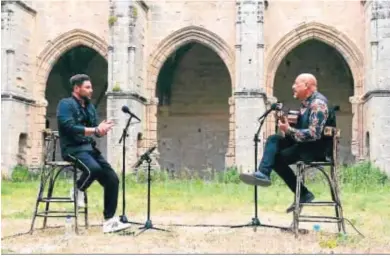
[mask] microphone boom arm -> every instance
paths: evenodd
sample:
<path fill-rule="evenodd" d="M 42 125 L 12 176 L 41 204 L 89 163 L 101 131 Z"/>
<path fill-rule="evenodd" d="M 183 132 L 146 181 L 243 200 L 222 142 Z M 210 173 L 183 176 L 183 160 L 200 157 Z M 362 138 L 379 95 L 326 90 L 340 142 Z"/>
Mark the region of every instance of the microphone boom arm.
<path fill-rule="evenodd" d="M 133 117 L 131 114 L 124 129 L 121 137 L 119 141 L 119 145 L 124 139 L 124 138 L 128 136 L 127 131 L 130 124 L 130 122 Z"/>

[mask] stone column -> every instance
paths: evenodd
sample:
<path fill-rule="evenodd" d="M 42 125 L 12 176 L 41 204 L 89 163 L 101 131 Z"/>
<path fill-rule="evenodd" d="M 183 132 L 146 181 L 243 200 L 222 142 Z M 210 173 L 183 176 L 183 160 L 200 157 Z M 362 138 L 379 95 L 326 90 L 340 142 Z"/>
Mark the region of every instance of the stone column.
<path fill-rule="evenodd" d="M 143 106 L 144 100 L 141 100 L 136 96 L 128 92 L 123 92 L 119 93 L 113 92 L 107 92 L 107 106 L 108 108 L 107 117 L 114 121 L 115 125 L 111 132 L 107 136 L 107 147 L 108 145 L 107 158 L 112 165 L 114 169 L 116 169 L 117 173 L 121 172 L 122 166 L 123 143 L 118 143 L 121 137 L 129 117 L 129 115 L 121 111 L 121 107 L 124 105 L 128 106 L 131 111 L 138 116 L 137 110 Z M 137 139 L 138 133 L 142 132 L 142 124 L 132 117 L 131 123 L 127 131 L 128 135 L 126 139 L 126 174 L 132 171 L 131 166 L 137 161 Z"/>
<path fill-rule="evenodd" d="M 129 20 L 129 34 L 127 50 L 128 54 L 128 64 L 127 62 L 128 68 L 128 82 L 130 91 L 135 92 L 135 57 L 136 47 L 134 43 L 135 41 L 134 34 L 134 30 L 136 21 L 136 17 L 133 14 L 133 8 L 136 8 L 131 5 L 129 5 L 129 14 L 128 12 Z"/>
<path fill-rule="evenodd" d="M 10 175 L 12 168 L 15 164 L 15 157 L 12 155 L 16 145 L 11 139 L 15 139 L 15 134 L 12 129 L 13 125 L 12 124 L 12 115 L 11 111 L 13 107 L 14 100 L 11 98 L 3 97 L 3 94 L 11 94 L 15 88 L 14 84 L 16 76 L 15 73 L 15 51 L 14 32 L 15 26 L 14 15 L 15 17 L 14 3 L 10 2 L 2 3 L 1 13 L 2 17 L 2 41 L 3 39 L 2 50 L 2 84 L 1 91 L 3 100 L 1 105 L 3 110 L 7 111 L 2 118 L 3 119 L 1 135 L 2 135 L 2 147 L 1 152 L 2 174 L 4 173 L 8 177 Z"/>
<path fill-rule="evenodd" d="M 2 80 L 2 92 L 13 92 L 15 85 L 15 76 L 16 78 L 15 71 L 16 73 L 15 66 L 15 52 L 14 31 L 15 27 L 14 26 L 14 17 L 15 13 L 14 8 L 14 3 L 9 2 L 4 4 L 4 7 L 2 7 L 2 35 L 3 39 L 2 50 L 2 57 L 5 56 L 5 59 L 1 58 L 6 62 L 2 66 L 2 70 L 4 70 L 2 74 L 4 77 Z"/>
<path fill-rule="evenodd" d="M 359 96 L 353 96 L 349 98 L 349 99 L 352 106 L 352 131 L 351 148 L 351 152 L 353 156 L 354 156 L 356 161 L 359 161 L 364 159 L 363 153 L 364 144 L 363 146 L 364 141 L 363 116 L 362 108 L 363 102 Z"/>
<path fill-rule="evenodd" d="M 250 1 L 238 0 L 236 6 L 237 6 L 236 37 L 236 82 L 235 93 L 234 93 L 236 133 L 235 138 L 235 162 L 241 172 L 250 172 L 254 170 L 254 143 L 253 138 L 258 126 L 257 119 L 264 113 L 265 107 L 264 68 L 264 32 L 263 21 L 264 1 Z M 259 155 L 262 155 L 262 141 L 259 144 Z"/>
<path fill-rule="evenodd" d="M 135 87 L 135 81 L 136 77 L 135 68 L 135 54 L 137 50 L 135 42 L 134 31 L 136 25 L 136 17 L 133 10 L 133 1 L 129 0 L 125 1 L 121 0 L 112 0 L 110 3 L 110 16 L 116 22 L 111 24 L 110 29 L 109 66 L 109 86 L 107 96 L 107 112 L 108 118 L 114 121 L 115 125 L 112 131 L 108 134 L 107 155 L 108 160 L 119 173 L 122 169 L 122 160 L 123 146 L 119 142 L 120 139 L 127 122 L 129 115 L 122 112 L 122 106 L 127 105 L 131 111 L 143 121 L 143 109 L 146 102 L 145 98 L 136 94 Z M 138 122 L 134 117 L 128 130 L 129 137 L 126 140 L 126 173 L 132 171 L 131 167 L 137 160 L 137 135 L 142 132 L 142 122 Z"/>
<path fill-rule="evenodd" d="M 365 93 L 363 97 L 364 103 L 366 128 L 365 131 L 369 133 L 370 139 L 369 148 L 370 160 L 390 175 L 390 117 L 389 113 L 390 107 L 390 1 L 384 1 L 376 0 L 366 2 L 366 20 L 369 21 L 367 36 L 368 54 L 370 62 L 366 67 L 366 82 Z"/>

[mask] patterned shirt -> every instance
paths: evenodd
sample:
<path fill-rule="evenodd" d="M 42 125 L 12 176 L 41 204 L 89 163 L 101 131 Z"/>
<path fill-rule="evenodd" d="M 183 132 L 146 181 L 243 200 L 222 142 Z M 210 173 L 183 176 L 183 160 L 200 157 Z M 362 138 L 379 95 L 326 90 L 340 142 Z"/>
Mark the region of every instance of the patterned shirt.
<path fill-rule="evenodd" d="M 308 98 L 302 102 L 300 109 L 301 117 L 303 120 L 308 119 L 308 127 L 301 129 L 292 128 L 291 125 L 288 129 L 287 132 L 295 141 L 300 142 L 306 142 L 319 140 L 321 138 L 323 129 L 328 117 L 328 108 L 327 101 L 320 97 L 321 93 L 315 92 Z"/>

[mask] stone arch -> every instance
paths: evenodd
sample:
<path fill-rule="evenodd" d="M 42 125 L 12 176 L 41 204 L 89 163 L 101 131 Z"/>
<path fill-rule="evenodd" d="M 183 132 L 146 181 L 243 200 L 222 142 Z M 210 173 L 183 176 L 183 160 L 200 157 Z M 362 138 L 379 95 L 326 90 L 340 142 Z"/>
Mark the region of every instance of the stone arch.
<path fill-rule="evenodd" d="M 352 134 L 351 147 L 352 153 L 358 160 L 362 155 L 363 151 L 363 121 L 362 102 L 360 97 L 363 93 L 364 75 L 364 56 L 354 42 L 349 39 L 348 36 L 333 27 L 316 22 L 310 22 L 304 23 L 288 33 L 281 39 L 274 46 L 267 54 L 267 66 L 266 89 L 267 95 L 273 99 L 273 86 L 277 70 L 285 56 L 295 48 L 306 41 L 315 39 L 324 43 L 336 49 L 344 59 L 348 65 L 352 74 L 353 80 L 354 96 L 349 97 L 352 105 Z M 273 124 L 268 122 L 267 129 L 267 134 L 272 133 Z"/>
<path fill-rule="evenodd" d="M 146 108 L 147 119 L 145 131 L 146 139 L 148 141 L 143 142 L 144 149 L 152 144 L 157 145 L 157 128 L 158 98 L 155 97 L 158 77 L 160 71 L 168 57 L 177 50 L 188 43 L 198 43 L 209 48 L 219 56 L 225 65 L 230 76 L 232 93 L 234 90 L 234 52 L 222 38 L 216 34 L 204 28 L 196 26 L 188 26 L 174 32 L 168 36 L 151 52 L 148 64 L 148 75 L 147 94 L 150 100 Z M 234 104 L 230 98 L 229 101 L 230 109 L 229 132 L 229 143 L 234 143 L 234 110 L 233 108 Z M 233 147 L 229 145 L 228 154 L 233 154 Z M 227 164 L 231 163 L 229 155 L 227 155 Z M 158 151 L 156 151 L 156 155 L 159 156 Z"/>
<path fill-rule="evenodd" d="M 45 48 L 38 57 L 38 68 L 37 73 L 38 79 L 40 86 L 40 91 L 44 91 L 45 85 L 48 77 L 52 68 L 55 64 L 58 59 L 67 51 L 77 46 L 83 45 L 91 48 L 98 52 L 101 56 L 107 59 L 108 45 L 105 41 L 96 35 L 90 32 L 80 29 L 74 29 L 63 34 L 59 36 L 53 40 L 48 42 L 47 46 Z"/>
<path fill-rule="evenodd" d="M 39 161 L 42 156 L 44 142 L 43 140 L 42 133 L 46 126 L 45 119 L 47 104 L 45 96 L 46 83 L 52 69 L 61 56 L 69 50 L 78 46 L 86 46 L 98 52 L 103 58 L 107 60 L 108 44 L 103 39 L 92 33 L 81 29 L 74 29 L 60 35 L 54 39 L 47 42 L 46 47 L 42 50 L 37 58 L 37 67 L 35 78 L 36 87 L 34 87 L 34 96 L 37 101 L 35 112 L 36 116 L 32 117 L 30 125 L 34 125 L 30 133 L 33 139 L 31 152 L 33 156 L 32 160 Z"/>
<path fill-rule="evenodd" d="M 354 87 L 355 95 L 361 95 L 364 77 L 363 70 L 363 55 L 354 43 L 344 34 L 333 27 L 315 22 L 308 23 L 305 23 L 292 30 L 276 43 L 276 44 L 270 51 L 268 55 L 269 59 L 267 63 L 267 73 L 266 86 L 268 95 L 272 95 L 272 87 L 278 67 L 285 56 L 296 47 L 307 40 L 315 39 L 325 43 L 335 48 L 344 58 L 350 68 L 354 82 Z"/>
<path fill-rule="evenodd" d="M 208 47 L 215 51 L 224 62 L 229 72 L 232 82 L 232 88 L 233 90 L 234 53 L 224 40 L 216 34 L 204 28 L 196 26 L 188 26 L 174 32 L 165 38 L 156 48 L 152 53 L 149 68 L 150 77 L 148 91 L 149 89 L 149 96 L 153 98 L 154 96 L 157 80 L 159 71 L 168 57 L 176 50 L 180 47 L 188 43 L 193 42 L 199 43 Z"/>

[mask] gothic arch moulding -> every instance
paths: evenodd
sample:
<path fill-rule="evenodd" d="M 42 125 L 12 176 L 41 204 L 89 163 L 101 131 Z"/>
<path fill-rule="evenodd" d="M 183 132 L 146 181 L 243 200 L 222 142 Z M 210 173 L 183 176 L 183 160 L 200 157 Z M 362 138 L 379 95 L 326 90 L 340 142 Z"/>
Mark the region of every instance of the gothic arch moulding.
<path fill-rule="evenodd" d="M 280 40 L 274 46 L 267 55 L 267 78 L 266 85 L 268 94 L 272 94 L 271 93 L 276 72 L 281 62 L 286 55 L 296 47 L 306 41 L 313 39 L 315 39 L 325 43 L 337 49 L 344 58 L 351 70 L 354 82 L 354 95 L 362 95 L 364 61 L 363 56 L 356 45 L 344 34 L 333 27 L 314 22 L 309 23 L 305 23 L 299 26 L 287 34 Z"/>
<path fill-rule="evenodd" d="M 38 58 L 38 67 L 37 74 L 39 83 L 43 86 L 43 90 L 50 72 L 56 61 L 67 51 L 74 47 L 82 45 L 92 48 L 105 58 L 107 58 L 108 45 L 105 41 L 94 34 L 90 32 L 80 29 L 74 29 L 63 34 L 59 36 L 53 40 L 48 42 L 47 46 L 45 48 L 41 53 Z"/>
<path fill-rule="evenodd" d="M 204 28 L 196 26 L 188 26 L 174 32 L 164 39 L 155 49 L 150 56 L 151 58 L 149 64 L 149 76 L 150 74 L 148 90 L 151 98 L 154 97 L 157 80 L 159 72 L 164 63 L 169 56 L 180 47 L 191 42 L 196 42 L 208 47 L 215 51 L 223 61 L 227 68 L 231 77 L 232 89 L 234 84 L 233 72 L 234 62 L 234 53 L 224 40 L 216 34 Z"/>

